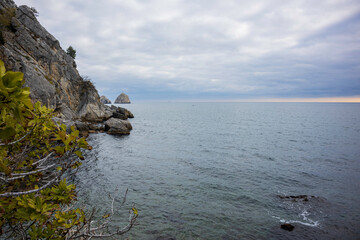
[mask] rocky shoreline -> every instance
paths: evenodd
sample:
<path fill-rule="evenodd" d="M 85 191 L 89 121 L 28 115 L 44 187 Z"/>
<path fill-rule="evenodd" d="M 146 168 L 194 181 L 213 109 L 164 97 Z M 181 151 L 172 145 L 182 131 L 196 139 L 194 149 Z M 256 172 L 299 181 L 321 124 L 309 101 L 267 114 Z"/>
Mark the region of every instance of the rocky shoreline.
<path fill-rule="evenodd" d="M 131 130 L 132 130 L 132 126 L 128 119 L 130 118 L 134 118 L 133 114 L 128 110 L 124 108 L 114 106 L 108 107 L 110 106 L 104 106 L 106 107 L 109 118 L 104 121 L 100 122 L 93 122 L 77 120 L 72 120 L 56 117 L 53 118 L 54 121 L 60 124 L 65 124 L 69 133 L 71 126 L 75 126 L 77 130 L 79 130 L 81 135 L 86 136 L 90 133 L 103 132 L 107 132 L 108 134 L 125 135 L 129 135 Z"/>
<path fill-rule="evenodd" d="M 66 126 L 75 125 L 77 129 L 85 135 L 92 132 L 99 131 L 105 131 L 111 134 L 129 134 L 132 128 L 128 119 L 134 116 L 126 109 L 113 106 L 109 107 L 102 103 L 99 95 L 93 83 L 87 78 L 82 78 L 76 68 L 76 61 L 62 49 L 58 40 L 47 31 L 38 21 L 35 15 L 34 10 L 27 6 L 18 6 L 11 0 L 2 0 L 0 3 L 0 10 L 8 20 L 6 26 L 1 26 L 0 58 L 5 64 L 6 69 L 24 73 L 25 85 L 31 89 L 30 97 L 34 103 L 38 101 L 47 106 L 54 109 L 55 114 L 54 121 L 68 125 Z"/>

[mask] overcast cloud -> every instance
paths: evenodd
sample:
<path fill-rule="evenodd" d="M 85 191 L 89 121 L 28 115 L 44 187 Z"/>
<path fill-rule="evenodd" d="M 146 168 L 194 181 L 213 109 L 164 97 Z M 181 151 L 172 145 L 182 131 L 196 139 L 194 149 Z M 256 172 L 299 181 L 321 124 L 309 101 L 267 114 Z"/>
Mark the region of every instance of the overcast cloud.
<path fill-rule="evenodd" d="M 64 50 L 71 44 L 77 51 L 76 60 L 80 74 L 89 76 L 94 82 L 101 95 L 107 95 L 112 101 L 123 90 L 134 100 L 232 99 L 255 98 L 303 98 L 349 96 L 360 95 L 360 1 L 356 0 L 293 1 L 267 0 L 258 1 L 250 0 L 153 0 L 146 1 L 126 0 L 15 0 L 17 5 L 25 4 L 36 8 L 40 14 L 38 18 L 42 25 L 59 40 Z"/>

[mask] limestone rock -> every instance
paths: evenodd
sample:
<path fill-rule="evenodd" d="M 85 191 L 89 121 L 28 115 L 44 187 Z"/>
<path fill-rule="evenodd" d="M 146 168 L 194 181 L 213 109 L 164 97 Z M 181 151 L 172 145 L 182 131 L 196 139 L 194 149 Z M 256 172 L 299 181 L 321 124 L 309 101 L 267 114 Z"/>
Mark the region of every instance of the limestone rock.
<path fill-rule="evenodd" d="M 117 104 L 129 104 L 131 103 L 129 98 L 128 95 L 124 94 L 126 93 L 121 93 L 117 98 L 114 103 Z"/>
<path fill-rule="evenodd" d="M 130 134 L 130 129 L 131 131 L 132 127 L 129 121 L 119 119 L 111 118 L 105 122 L 105 129 L 109 134 L 113 134 L 126 135 Z"/>
<path fill-rule="evenodd" d="M 100 98 L 100 101 L 104 104 L 111 104 L 111 102 L 106 96 L 102 95 Z"/>
<path fill-rule="evenodd" d="M 55 113 L 59 116 L 68 120 L 74 120 L 78 119 L 97 122 L 105 120 L 109 118 L 109 114 L 106 113 L 104 105 L 100 102 L 100 98 L 97 91 L 91 82 L 83 79 L 78 73 L 74 59 L 67 54 L 60 46 L 59 42 L 38 22 L 32 10 L 26 6 L 17 7 L 12 0 L 4 0 L 0 2 L 0 9 L 9 8 L 16 8 L 15 16 L 11 20 L 12 31 L 5 27 L 1 32 L 5 43 L 0 45 L 0 57 L 5 63 L 6 69 L 14 71 L 20 71 L 24 73 L 25 85 L 31 88 L 31 97 L 34 102 L 39 101 L 47 106 L 55 109 Z"/>
<path fill-rule="evenodd" d="M 121 119 L 123 120 L 127 120 L 129 118 L 134 118 L 134 115 L 128 110 L 124 108 L 113 106 L 115 105 L 110 106 L 112 107 L 106 106 L 107 110 L 111 111 L 112 113 L 112 117 L 115 118 Z"/>
<path fill-rule="evenodd" d="M 26 6 L 17 7 L 13 0 L 0 0 L 0 9 L 4 9 L 15 8 L 15 14 L 11 18 L 11 27 L 0 27 L 2 38 L 0 45 L 0 59 L 4 61 L 7 70 L 24 72 L 25 86 L 29 86 L 31 92 L 30 96 L 33 102 L 39 101 L 48 107 L 55 109 L 56 116 L 52 119 L 58 123 L 67 125 L 67 131 L 70 131 L 70 126 L 74 125 L 81 133 L 86 134 L 91 131 L 100 131 L 109 130 L 109 133 L 128 134 L 132 128 L 130 122 L 117 119 L 109 119 L 115 115 L 125 120 L 133 115 L 125 109 L 112 109 L 104 105 L 101 101 L 98 93 L 92 82 L 86 78 L 81 77 L 76 68 L 76 64 L 73 58 L 66 53 L 61 47 L 59 43 L 38 21 L 32 10 Z M 127 96 L 123 100 L 130 102 Z M 106 125 L 104 121 L 108 120 Z"/>

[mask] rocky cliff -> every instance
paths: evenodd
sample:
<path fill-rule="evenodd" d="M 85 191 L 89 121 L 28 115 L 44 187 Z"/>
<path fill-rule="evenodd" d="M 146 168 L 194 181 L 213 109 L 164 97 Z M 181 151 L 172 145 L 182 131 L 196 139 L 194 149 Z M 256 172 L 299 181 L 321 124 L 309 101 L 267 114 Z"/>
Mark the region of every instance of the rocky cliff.
<path fill-rule="evenodd" d="M 128 95 L 124 94 L 126 93 L 121 93 L 116 99 L 114 103 L 117 104 L 129 104 L 131 103 L 129 98 Z"/>
<path fill-rule="evenodd" d="M 125 117 L 119 113 L 125 110 L 120 109 L 113 109 L 101 103 L 99 95 L 93 84 L 89 81 L 82 78 L 76 68 L 76 64 L 73 58 L 66 53 L 60 46 L 59 42 L 37 21 L 34 10 L 26 6 L 19 6 L 18 8 L 12 0 L 0 0 L 0 58 L 5 64 L 7 70 L 24 72 L 25 85 L 30 87 L 31 92 L 30 96 L 34 102 L 39 101 L 48 106 L 54 109 L 57 115 L 56 120 L 64 123 L 73 124 L 80 130 L 87 131 L 109 130 L 112 133 L 116 133 L 116 129 L 111 130 L 109 124 L 105 126 L 105 121 L 115 118 L 120 114 L 121 119 L 127 119 L 128 116 L 133 118 L 132 114 Z M 131 124 L 125 120 L 117 119 L 119 121 L 110 121 L 113 128 L 118 128 L 120 134 L 128 134 L 131 129 Z M 120 126 L 115 126 L 116 124 L 125 126 L 125 129 Z"/>
<path fill-rule="evenodd" d="M 31 98 L 35 101 L 40 101 L 50 107 L 55 109 L 59 116 L 68 119 L 78 119 L 95 122 L 103 121 L 110 117 L 103 104 L 101 104 L 98 92 L 90 81 L 84 81 L 77 71 L 74 59 L 67 54 L 60 46 L 59 42 L 38 22 L 31 8 L 24 6 L 17 7 L 12 0 L 0 0 L 0 7 L 3 17 L 9 19 L 9 22 L 2 21 L 1 31 L 2 37 L 2 43 L 0 47 L 0 57 L 4 62 L 7 69 L 14 71 L 20 71 L 24 73 L 24 77 L 26 81 L 25 85 L 31 87 Z"/>
<path fill-rule="evenodd" d="M 100 98 L 100 101 L 104 104 L 111 104 L 111 102 L 107 97 L 102 95 Z"/>

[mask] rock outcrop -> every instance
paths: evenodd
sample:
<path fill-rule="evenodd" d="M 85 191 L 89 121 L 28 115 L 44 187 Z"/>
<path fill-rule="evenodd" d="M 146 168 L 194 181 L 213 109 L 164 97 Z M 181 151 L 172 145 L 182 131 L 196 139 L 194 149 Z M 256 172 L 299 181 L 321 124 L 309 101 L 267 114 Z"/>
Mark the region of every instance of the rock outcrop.
<path fill-rule="evenodd" d="M 104 104 L 111 104 L 111 102 L 106 96 L 102 95 L 100 98 L 100 101 Z"/>
<path fill-rule="evenodd" d="M 110 134 L 119 134 L 123 135 L 130 134 L 130 130 L 132 130 L 132 127 L 129 121 L 119 119 L 111 118 L 105 122 L 105 130 Z"/>
<path fill-rule="evenodd" d="M 0 0 L 0 12 L 7 20 L 6 25 L 1 22 L 0 29 L 0 59 L 4 61 L 7 70 L 24 72 L 25 86 L 30 87 L 31 92 L 30 96 L 34 102 L 39 101 L 49 107 L 55 109 L 56 116 L 59 121 L 69 124 L 75 124 L 78 129 L 87 130 L 92 130 L 105 129 L 105 122 L 113 117 L 117 117 L 123 110 L 111 109 L 107 108 L 100 100 L 99 94 L 91 81 L 82 78 L 76 68 L 76 64 L 73 58 L 66 53 L 61 47 L 58 41 L 38 22 L 32 9 L 27 6 L 19 6 L 18 8 L 12 0 Z M 125 117 L 119 116 L 122 120 Z"/>
<path fill-rule="evenodd" d="M 133 114 L 128 110 L 124 108 L 118 107 L 112 105 L 111 107 L 106 106 L 108 110 L 112 112 L 112 117 L 124 120 L 127 120 L 129 118 L 134 118 Z"/>
<path fill-rule="evenodd" d="M 114 103 L 117 104 L 129 104 L 131 103 L 129 98 L 128 95 L 124 94 L 126 93 L 121 93 L 117 98 Z"/>

